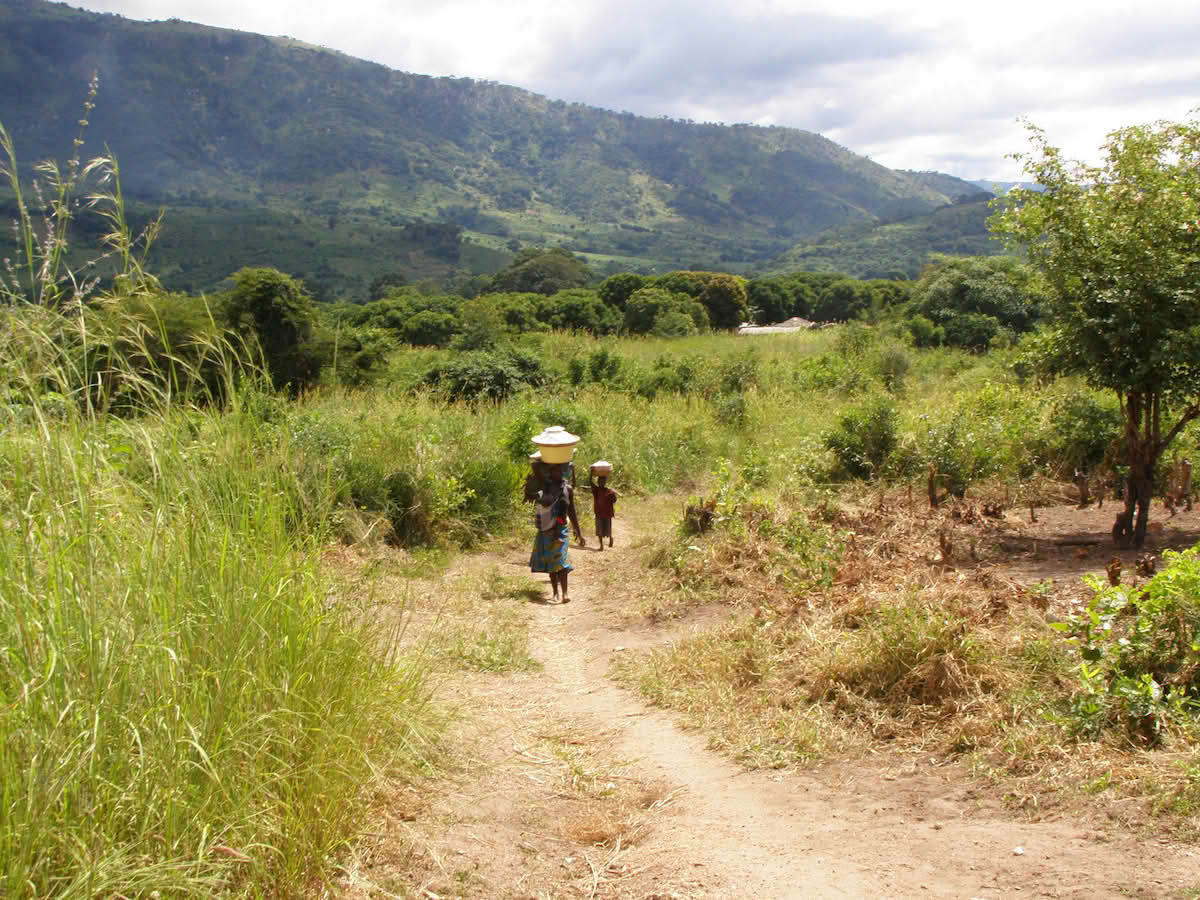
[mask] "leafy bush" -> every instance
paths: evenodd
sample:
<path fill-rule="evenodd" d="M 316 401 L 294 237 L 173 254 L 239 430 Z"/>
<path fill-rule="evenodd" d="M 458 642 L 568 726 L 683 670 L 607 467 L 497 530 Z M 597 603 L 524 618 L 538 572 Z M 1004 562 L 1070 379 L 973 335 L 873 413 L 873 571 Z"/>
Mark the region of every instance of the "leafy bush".
<path fill-rule="evenodd" d="M 656 358 L 649 372 L 641 373 L 635 380 L 636 394 L 647 399 L 653 399 L 661 393 L 671 393 L 685 395 L 699 392 L 704 388 L 701 382 L 704 369 L 703 359 L 694 355 L 673 358 L 664 355 Z"/>
<path fill-rule="evenodd" d="M 841 357 L 830 354 L 821 354 L 820 356 L 801 358 L 795 365 L 792 376 L 795 388 L 800 391 L 831 390 L 837 387 L 843 380 L 849 367 Z"/>
<path fill-rule="evenodd" d="M 275 385 L 297 391 L 314 383 L 322 365 L 330 361 L 327 349 L 318 347 L 314 339 L 316 312 L 312 298 L 300 282 L 273 268 L 242 268 L 233 277 L 235 287 L 229 292 L 227 311 L 229 325 L 241 335 L 258 341 Z"/>
<path fill-rule="evenodd" d="M 683 311 L 678 309 L 663 310 L 656 315 L 650 333 L 656 337 L 673 338 L 687 337 L 699 332 L 692 317 Z"/>
<path fill-rule="evenodd" d="M 861 358 L 867 353 L 877 340 L 877 334 L 871 327 L 858 322 L 852 322 L 837 328 L 835 345 L 838 353 L 842 358 L 851 361 Z"/>
<path fill-rule="evenodd" d="M 748 389 L 759 386 L 760 374 L 759 360 L 751 350 L 734 357 L 724 360 L 719 367 L 717 373 L 717 385 L 719 392 L 743 394 Z"/>
<path fill-rule="evenodd" d="M 537 403 L 530 401 L 520 405 L 504 426 L 501 443 L 509 460 L 524 463 L 535 448 L 531 439 L 545 428 L 554 425 L 561 425 L 571 433 L 584 438 L 591 430 L 591 421 L 588 416 L 570 405 L 552 402 Z"/>
<path fill-rule="evenodd" d="M 745 395 L 741 393 L 726 393 L 718 396 L 714 403 L 714 417 L 718 423 L 738 429 L 742 429 L 747 426 L 750 416 L 750 408 Z"/>
<path fill-rule="evenodd" d="M 1092 575 L 1084 579 L 1094 592 L 1087 605 L 1052 627 L 1069 635 L 1069 642 L 1079 651 L 1081 687 L 1072 698 L 1068 723 L 1077 736 L 1095 738 L 1107 727 L 1118 726 L 1150 743 L 1159 741 L 1164 727 L 1174 721 L 1194 728 L 1200 701 L 1200 550 L 1194 548 L 1181 552 L 1163 551 L 1167 567 L 1143 586 L 1110 586 Z"/>
<path fill-rule="evenodd" d="M 945 342 L 945 331 L 943 327 L 936 324 L 924 315 L 917 314 L 908 320 L 908 327 L 914 346 L 921 348 L 928 348 L 940 346 Z"/>
<path fill-rule="evenodd" d="M 1051 412 L 1050 434 L 1046 451 L 1047 461 L 1069 474 L 1073 469 L 1090 470 L 1104 462 L 1108 449 L 1121 437 L 1123 424 L 1120 410 L 1114 406 L 1102 404 L 1093 393 L 1081 390 L 1067 394 L 1056 401 Z"/>
<path fill-rule="evenodd" d="M 942 327 L 944 331 L 944 342 L 950 345 L 962 347 L 975 352 L 984 352 L 1002 332 L 1001 324 L 996 317 L 980 313 L 969 312 L 956 315 L 947 319 Z"/>
<path fill-rule="evenodd" d="M 459 327 L 457 318 L 449 313 L 426 310 L 415 314 L 405 321 L 402 333 L 404 340 L 408 343 L 420 346 L 445 346 L 458 331 Z"/>
<path fill-rule="evenodd" d="M 624 329 L 631 334 L 646 334 L 652 332 L 659 318 L 668 313 L 682 313 L 689 317 L 697 330 L 707 329 L 709 325 L 708 313 L 704 306 L 686 294 L 672 292 L 659 287 L 638 289 L 628 299 L 624 314 Z"/>
<path fill-rule="evenodd" d="M 620 356 L 603 347 L 589 354 L 587 363 L 588 371 L 592 381 L 599 382 L 605 382 L 614 380 L 620 372 L 622 360 Z"/>
<path fill-rule="evenodd" d="M 902 393 L 904 386 L 904 381 L 911 366 L 908 354 L 898 347 L 892 346 L 882 351 L 875 362 L 875 370 L 886 390 L 892 393 Z"/>
<path fill-rule="evenodd" d="M 607 304 L 593 291 L 577 288 L 559 291 L 539 304 L 539 318 L 554 329 L 586 332 L 595 335 L 615 334 L 621 328 L 622 316 L 616 308 Z"/>
<path fill-rule="evenodd" d="M 573 356 L 567 362 L 567 377 L 570 384 L 574 387 L 579 387 L 586 383 L 588 374 L 586 362 L 581 356 Z"/>
<path fill-rule="evenodd" d="M 536 355 L 512 349 L 505 351 L 476 351 L 463 354 L 454 359 L 431 368 L 424 377 L 424 383 L 442 390 L 449 399 L 472 401 L 484 400 L 499 401 L 506 399 L 523 388 L 544 386 L 552 379 Z"/>
<path fill-rule="evenodd" d="M 388 358 L 396 348 L 396 343 L 390 332 L 377 328 L 353 328 L 338 335 L 338 346 L 334 361 L 334 367 L 337 383 L 349 386 L 365 386 L 377 380 L 385 369 Z"/>
<path fill-rule="evenodd" d="M 932 425 L 921 440 L 921 455 L 933 468 L 937 478 L 938 487 L 944 487 L 953 497 L 963 497 L 969 483 L 981 473 L 973 454 L 974 446 L 956 422 Z"/>
<path fill-rule="evenodd" d="M 869 479 L 879 473 L 898 442 L 898 416 L 894 404 L 886 398 L 877 398 L 851 410 L 840 417 L 838 427 L 825 436 L 825 446 L 834 453 L 842 470 L 851 477 Z"/>

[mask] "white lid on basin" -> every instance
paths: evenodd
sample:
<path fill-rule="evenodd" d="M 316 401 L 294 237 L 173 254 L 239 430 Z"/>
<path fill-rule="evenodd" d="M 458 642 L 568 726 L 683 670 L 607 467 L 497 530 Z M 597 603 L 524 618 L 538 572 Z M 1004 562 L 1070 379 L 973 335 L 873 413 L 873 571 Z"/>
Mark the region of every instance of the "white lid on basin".
<path fill-rule="evenodd" d="M 532 438 L 533 443 L 540 446 L 567 446 L 577 444 L 580 440 L 579 436 L 570 433 L 562 426 L 557 426 L 546 427 L 542 432 Z"/>

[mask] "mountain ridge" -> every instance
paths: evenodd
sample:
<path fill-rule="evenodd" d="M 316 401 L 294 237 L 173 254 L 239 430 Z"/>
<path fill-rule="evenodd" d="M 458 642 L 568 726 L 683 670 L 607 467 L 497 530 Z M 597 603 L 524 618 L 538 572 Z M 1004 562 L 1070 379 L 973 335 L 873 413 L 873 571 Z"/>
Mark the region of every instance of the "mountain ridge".
<path fill-rule="evenodd" d="M 886 168 L 812 132 L 775 126 L 721 125 L 642 117 L 554 99 L 495 82 L 403 72 L 304 42 L 172 20 L 141 22 L 40 0 L 10 0 L 0 13 L 0 114 L 26 162 L 60 154 L 74 136 L 80 95 L 93 69 L 100 74 L 100 95 L 88 128 L 88 143 L 107 142 L 120 159 L 127 192 L 147 204 L 165 203 L 199 249 L 188 259 L 183 238 L 162 259 L 168 284 L 185 289 L 211 288 L 223 265 L 274 264 L 339 293 L 359 291 L 382 264 L 362 257 L 388 256 L 415 276 L 468 277 L 496 267 L 518 246 L 566 246 L 599 267 L 649 270 L 696 266 L 742 272 L 766 266 L 796 245 L 829 231 L 913 219 L 950 205 L 977 187 L 948 175 L 933 179 Z M 216 250 L 204 235 L 205 212 L 218 230 L 234 210 L 249 230 L 257 214 L 260 237 L 294 226 L 299 246 L 242 254 Z M 463 230 L 465 256 L 430 253 L 412 238 L 412 225 L 447 224 Z"/>

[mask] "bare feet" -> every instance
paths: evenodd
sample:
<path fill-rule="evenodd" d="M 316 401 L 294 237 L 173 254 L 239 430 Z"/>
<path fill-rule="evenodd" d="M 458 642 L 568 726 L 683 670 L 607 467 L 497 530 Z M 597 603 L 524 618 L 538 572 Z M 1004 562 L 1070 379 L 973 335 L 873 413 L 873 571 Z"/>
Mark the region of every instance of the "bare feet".
<path fill-rule="evenodd" d="M 570 598 L 568 596 L 564 595 L 563 595 L 561 603 L 566 604 L 570 602 Z"/>

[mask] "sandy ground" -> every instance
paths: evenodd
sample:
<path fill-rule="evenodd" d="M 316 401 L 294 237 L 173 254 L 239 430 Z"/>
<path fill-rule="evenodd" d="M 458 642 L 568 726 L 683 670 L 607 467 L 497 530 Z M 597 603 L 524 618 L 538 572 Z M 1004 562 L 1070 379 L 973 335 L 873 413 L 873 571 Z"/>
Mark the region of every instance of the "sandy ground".
<path fill-rule="evenodd" d="M 643 588 L 634 528 L 618 517 L 613 551 L 575 550 L 570 605 L 550 604 L 548 587 L 528 604 L 532 622 L 531 652 L 543 665 L 536 673 L 453 675 L 442 687 L 442 698 L 462 712 L 450 740 L 462 752 L 454 768 L 433 787 L 382 790 L 373 832 L 354 852 L 333 895 L 342 897 L 507 898 L 942 898 L 1179 898 L 1200 896 L 1200 848 L 1129 834 L 1116 819 L 1080 811 L 1039 815 L 1021 813 L 954 763 L 936 757 L 886 754 L 798 771 L 747 771 L 709 750 L 703 735 L 679 729 L 671 717 L 606 679 L 613 656 L 677 639 L 681 626 L 653 625 L 626 616 L 630 595 Z M 1081 571 L 1101 571 L 1114 553 L 1106 536 L 1117 507 L 1108 503 L 1103 510 L 1041 509 L 1036 523 L 1014 517 L 1004 530 L 1011 533 L 1012 573 L 1026 580 L 1076 579 Z M 461 561 L 442 583 L 492 564 L 504 575 L 527 577 L 528 548 L 515 544 Z M 1199 513 L 1176 516 L 1150 534 L 1155 549 L 1194 542 L 1200 531 Z"/>

